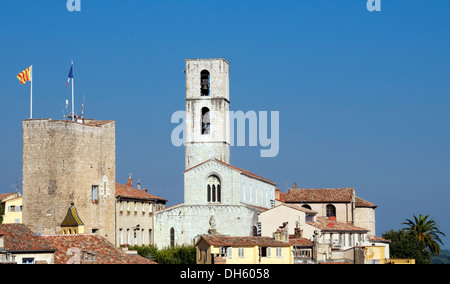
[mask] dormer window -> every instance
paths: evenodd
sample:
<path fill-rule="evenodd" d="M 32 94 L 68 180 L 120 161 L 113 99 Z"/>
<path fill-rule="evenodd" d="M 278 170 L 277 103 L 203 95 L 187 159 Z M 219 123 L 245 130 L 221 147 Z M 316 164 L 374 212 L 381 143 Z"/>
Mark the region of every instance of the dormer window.
<path fill-rule="evenodd" d="M 205 70 L 201 71 L 201 96 L 209 96 L 210 94 L 210 75 L 209 71 Z"/>

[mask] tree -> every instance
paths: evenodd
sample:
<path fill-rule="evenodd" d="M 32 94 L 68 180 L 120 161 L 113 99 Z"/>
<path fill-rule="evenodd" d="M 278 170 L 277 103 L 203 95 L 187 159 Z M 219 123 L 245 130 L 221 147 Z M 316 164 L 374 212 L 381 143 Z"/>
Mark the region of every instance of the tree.
<path fill-rule="evenodd" d="M 133 250 L 137 250 L 137 253 L 142 256 L 150 259 L 160 264 L 196 264 L 196 250 L 194 246 L 183 245 L 172 248 L 167 247 L 163 249 L 159 249 L 153 246 L 146 246 L 148 245 L 139 246 L 130 246 L 129 249 Z"/>
<path fill-rule="evenodd" d="M 390 246 L 390 259 L 415 259 L 415 264 L 431 264 L 431 254 L 426 248 L 425 244 L 421 241 L 411 232 L 404 230 L 395 231 L 391 230 L 381 235 L 382 237 L 391 241 Z"/>
<path fill-rule="evenodd" d="M 414 216 L 414 221 L 407 219 L 406 218 L 406 222 L 401 223 L 407 226 L 404 230 L 414 233 L 419 240 L 423 242 L 433 255 L 439 255 L 441 251 L 440 247 L 438 243 L 443 244 L 439 236 L 440 235 L 445 236 L 445 234 L 440 231 L 437 223 L 432 219 L 428 219 L 430 215 L 422 216 L 420 213 L 419 217 Z"/>

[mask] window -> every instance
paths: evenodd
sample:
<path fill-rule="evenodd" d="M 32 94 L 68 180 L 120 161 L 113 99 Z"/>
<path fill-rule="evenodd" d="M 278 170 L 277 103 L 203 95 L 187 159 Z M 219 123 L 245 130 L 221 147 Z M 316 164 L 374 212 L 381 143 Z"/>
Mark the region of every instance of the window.
<path fill-rule="evenodd" d="M 232 258 L 232 247 L 228 247 L 227 249 L 227 253 L 226 257 L 228 258 Z"/>
<path fill-rule="evenodd" d="M 202 111 L 201 120 L 201 134 L 204 135 L 209 135 L 210 133 L 210 112 L 209 108 L 205 107 L 203 107 L 201 111 Z"/>
<path fill-rule="evenodd" d="M 22 264 L 34 264 L 34 258 L 23 258 L 22 260 Z"/>
<path fill-rule="evenodd" d="M 271 248 L 269 247 L 261 247 L 260 250 L 260 256 L 263 257 L 269 257 L 270 259 L 271 255 Z"/>
<path fill-rule="evenodd" d="M 244 248 L 238 248 L 238 257 L 240 258 L 244 258 Z"/>
<path fill-rule="evenodd" d="M 98 185 L 92 185 L 92 203 L 97 204 L 98 202 Z"/>
<path fill-rule="evenodd" d="M 302 207 L 307 209 L 311 210 L 311 206 L 310 206 L 306 204 L 302 205 Z"/>
<path fill-rule="evenodd" d="M 282 255 L 282 248 L 281 247 L 277 247 L 276 250 L 276 257 L 281 257 Z"/>
<path fill-rule="evenodd" d="M 201 71 L 201 96 L 209 96 L 210 94 L 210 75 L 209 71 L 205 70 Z"/>
<path fill-rule="evenodd" d="M 255 226 L 253 226 L 253 230 L 252 228 L 253 234 L 251 235 L 255 236 L 258 236 L 258 228 Z"/>
<path fill-rule="evenodd" d="M 330 204 L 329 203 L 326 207 L 326 215 L 328 218 L 332 217 L 336 217 L 336 210 L 335 206 L 334 206 Z"/>
<path fill-rule="evenodd" d="M 218 177 L 214 175 L 211 176 L 207 178 L 207 202 L 211 202 L 220 203 L 221 201 L 221 186 L 220 181 Z"/>
<path fill-rule="evenodd" d="M 175 231 L 173 227 L 170 230 L 170 247 L 173 247 L 171 248 L 175 247 Z"/>
<path fill-rule="evenodd" d="M 313 222 L 314 220 L 314 215 L 310 214 L 306 214 L 305 221 L 306 222 Z"/>

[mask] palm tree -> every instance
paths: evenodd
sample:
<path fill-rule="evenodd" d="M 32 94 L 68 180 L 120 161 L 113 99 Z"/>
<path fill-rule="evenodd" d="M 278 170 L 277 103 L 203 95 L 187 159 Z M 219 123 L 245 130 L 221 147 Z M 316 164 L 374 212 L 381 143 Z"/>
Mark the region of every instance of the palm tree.
<path fill-rule="evenodd" d="M 411 232 L 415 234 L 418 239 L 424 242 L 429 249 L 433 255 L 439 255 L 441 251 L 440 247 L 438 243 L 443 244 L 439 236 L 440 235 L 445 236 L 445 234 L 440 231 L 437 223 L 432 219 L 428 219 L 430 215 L 422 216 L 420 213 L 418 218 L 414 214 L 414 221 L 407 219 L 406 218 L 406 222 L 401 223 L 408 226 L 403 229 Z"/>

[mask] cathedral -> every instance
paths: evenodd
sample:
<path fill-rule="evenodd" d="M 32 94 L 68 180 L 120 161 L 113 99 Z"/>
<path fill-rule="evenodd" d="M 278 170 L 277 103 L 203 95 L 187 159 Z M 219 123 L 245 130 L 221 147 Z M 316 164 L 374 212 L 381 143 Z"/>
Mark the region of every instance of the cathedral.
<path fill-rule="evenodd" d="M 194 244 L 200 235 L 211 234 L 238 236 L 251 236 L 259 234 L 258 219 L 259 213 L 275 206 L 275 195 L 276 183 L 245 170 L 230 165 L 230 132 L 229 109 L 230 102 L 229 85 L 229 63 L 224 59 L 186 59 L 186 79 L 185 156 L 184 187 L 184 203 L 166 208 L 154 213 L 154 243 L 159 247 Z"/>

